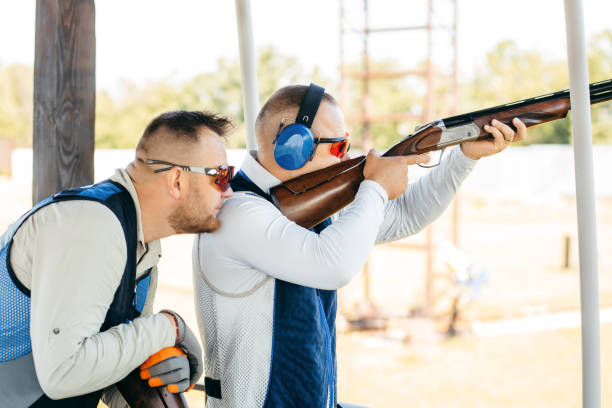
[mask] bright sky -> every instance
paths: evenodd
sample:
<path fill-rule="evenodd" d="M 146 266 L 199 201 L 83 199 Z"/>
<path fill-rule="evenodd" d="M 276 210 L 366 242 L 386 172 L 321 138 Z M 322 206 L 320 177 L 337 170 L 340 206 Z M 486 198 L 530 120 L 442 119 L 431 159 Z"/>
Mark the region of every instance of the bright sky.
<path fill-rule="evenodd" d="M 199 73 L 213 70 L 219 57 L 239 57 L 234 0 L 97 0 L 96 5 L 97 70 L 97 88 L 116 90 L 123 78 L 140 82 L 150 79 L 184 79 Z M 459 71 L 462 78 L 470 76 L 484 60 L 486 52 L 501 40 L 514 40 L 522 50 L 536 50 L 549 58 L 566 58 L 564 7 L 563 0 L 458 0 L 459 7 L 458 16 Z M 334 0 L 284 1 L 252 0 L 255 47 L 259 48 L 269 45 L 275 45 L 283 54 L 297 56 L 307 70 L 317 65 L 328 77 L 337 78 L 339 63 L 339 2 Z M 0 0 L 0 64 L 22 63 L 33 65 L 34 49 L 35 1 Z M 425 36 L 416 32 L 373 35 L 370 47 L 372 58 L 393 57 L 406 67 L 425 56 Z M 427 0 L 370 0 L 371 27 L 384 27 L 425 23 L 424 6 Z M 612 0 L 584 0 L 586 36 L 607 29 L 612 31 Z M 450 55 L 450 37 L 439 34 L 435 39 L 434 54 L 437 61 L 444 63 Z M 345 0 L 347 13 L 354 27 L 362 24 L 362 0 Z M 446 24 L 450 0 L 434 0 L 439 23 Z M 355 41 L 347 42 L 347 54 L 359 55 L 361 42 L 354 36 Z"/>

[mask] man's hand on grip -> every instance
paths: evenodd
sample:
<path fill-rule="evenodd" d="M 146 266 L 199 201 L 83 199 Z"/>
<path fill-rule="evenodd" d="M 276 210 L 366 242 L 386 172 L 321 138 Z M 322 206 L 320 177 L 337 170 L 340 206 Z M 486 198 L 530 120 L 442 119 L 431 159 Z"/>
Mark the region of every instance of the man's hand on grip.
<path fill-rule="evenodd" d="M 186 355 L 179 347 L 169 347 L 163 349 L 149 357 L 140 367 L 140 379 L 147 380 L 149 387 L 157 387 L 166 386 L 169 392 L 176 393 L 188 391 L 193 386 L 190 381 L 190 366 Z"/>
<path fill-rule="evenodd" d="M 190 383 L 191 385 L 195 384 L 202 374 L 203 370 L 202 351 L 196 337 L 183 320 L 177 313 L 169 310 L 162 310 L 161 313 L 164 313 L 173 317 L 176 323 L 176 327 L 178 335 L 177 337 L 175 346 L 183 350 L 189 363 L 190 371 Z"/>
<path fill-rule="evenodd" d="M 364 178 L 375 181 L 381 185 L 387 192 L 389 201 L 397 198 L 404 193 L 408 185 L 408 171 L 407 166 L 412 164 L 426 163 L 430 160 L 428 154 L 388 157 L 380 157 L 372 149 L 367 156 L 364 171 Z"/>
<path fill-rule="evenodd" d="M 475 160 L 501 152 L 511 143 L 520 141 L 525 139 L 527 134 L 527 129 L 524 123 L 519 118 L 514 118 L 512 122 L 517 130 L 516 132 L 509 126 L 497 120 L 493 119 L 490 125 L 485 125 L 484 130 L 492 135 L 493 139 L 486 139 L 461 143 L 461 149 L 465 155 Z"/>

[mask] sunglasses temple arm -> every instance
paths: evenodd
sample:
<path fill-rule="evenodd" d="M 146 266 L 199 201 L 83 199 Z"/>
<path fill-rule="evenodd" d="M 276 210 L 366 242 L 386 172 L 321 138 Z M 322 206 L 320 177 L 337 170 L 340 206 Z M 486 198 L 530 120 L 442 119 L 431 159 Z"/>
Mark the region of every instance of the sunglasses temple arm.
<path fill-rule="evenodd" d="M 159 169 L 153 170 L 154 173 L 159 173 L 170 170 L 175 167 L 178 167 L 176 166 L 171 166 L 167 167 Z"/>
<path fill-rule="evenodd" d="M 272 144 L 276 144 L 277 141 L 280 135 L 280 132 L 283 126 L 283 122 L 281 120 L 281 123 L 280 123 L 274 138 Z"/>
<path fill-rule="evenodd" d="M 312 153 L 311 154 L 308 160 L 308 161 L 312 161 L 316 152 L 316 151 L 318 147 L 318 143 L 315 143 L 313 147 Z"/>

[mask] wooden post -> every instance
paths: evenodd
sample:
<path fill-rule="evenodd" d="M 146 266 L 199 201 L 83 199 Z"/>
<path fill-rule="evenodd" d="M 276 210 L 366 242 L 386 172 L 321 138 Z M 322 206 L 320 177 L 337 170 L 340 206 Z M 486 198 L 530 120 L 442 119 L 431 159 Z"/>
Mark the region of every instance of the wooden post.
<path fill-rule="evenodd" d="M 95 15 L 94 0 L 36 0 L 36 23 L 34 85 L 33 191 L 33 199 L 35 203 L 63 189 L 93 183 L 94 127 L 95 105 Z"/>

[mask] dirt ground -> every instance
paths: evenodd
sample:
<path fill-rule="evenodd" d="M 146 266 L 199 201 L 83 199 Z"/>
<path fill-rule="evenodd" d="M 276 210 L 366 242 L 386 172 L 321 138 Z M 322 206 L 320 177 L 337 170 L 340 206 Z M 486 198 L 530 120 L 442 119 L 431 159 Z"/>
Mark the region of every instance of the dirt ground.
<path fill-rule="evenodd" d="M 373 251 L 370 260 L 370 298 L 382 315 L 393 316 L 387 329 L 373 332 L 346 331 L 341 323 L 338 341 L 339 389 L 340 400 L 372 407 L 581 407 L 580 330 L 576 327 L 482 337 L 470 329 L 474 322 L 502 321 L 518 317 L 543 316 L 556 312 L 578 310 L 580 304 L 575 205 L 573 198 L 533 202 L 504 200 L 493 201 L 474 196 L 460 196 L 459 246 L 486 271 L 487 280 L 480 295 L 463 305 L 459 336 L 447 340 L 439 333 L 440 326 L 422 318 L 406 318 L 424 306 L 425 251 L 408 249 L 400 244 L 379 246 Z M 173 308 L 183 315 L 196 328 L 192 294 L 190 253 L 192 239 L 189 235 L 164 239 L 160 281 L 156 309 Z M 612 200 L 599 199 L 597 203 L 600 303 L 603 308 L 612 305 L 612 247 Z M 30 186 L 17 185 L 7 178 L 0 178 L 0 226 L 1 230 L 30 207 Z M 612 406 L 612 324 L 601 325 L 602 406 Z M 354 317 L 363 307 L 363 273 L 340 292 L 341 313 Z M 451 217 L 450 211 L 434 224 L 433 237 L 436 244 L 450 239 Z M 563 244 L 565 235 L 570 237 L 570 268 L 563 269 Z M 192 406 L 203 406 L 203 393 L 192 391 L 186 395 Z M 426 234 L 422 232 L 404 242 L 415 244 L 424 243 Z M 434 272 L 446 272 L 446 267 L 435 262 Z"/>

